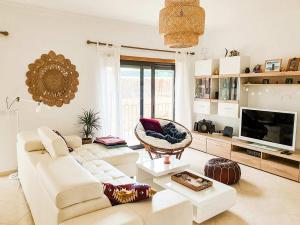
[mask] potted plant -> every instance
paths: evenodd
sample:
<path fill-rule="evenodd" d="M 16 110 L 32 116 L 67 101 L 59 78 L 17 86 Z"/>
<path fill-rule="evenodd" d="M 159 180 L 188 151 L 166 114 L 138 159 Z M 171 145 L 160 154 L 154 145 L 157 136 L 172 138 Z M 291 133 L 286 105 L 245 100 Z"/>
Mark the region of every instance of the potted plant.
<path fill-rule="evenodd" d="M 83 114 L 78 116 L 79 124 L 80 125 L 82 126 L 82 129 L 81 133 L 83 134 L 82 143 L 84 144 L 88 144 L 92 143 L 92 139 L 95 133 L 95 131 L 100 129 L 101 128 L 100 124 L 100 120 L 99 113 L 92 110 L 93 109 L 87 110 L 83 109 Z"/>

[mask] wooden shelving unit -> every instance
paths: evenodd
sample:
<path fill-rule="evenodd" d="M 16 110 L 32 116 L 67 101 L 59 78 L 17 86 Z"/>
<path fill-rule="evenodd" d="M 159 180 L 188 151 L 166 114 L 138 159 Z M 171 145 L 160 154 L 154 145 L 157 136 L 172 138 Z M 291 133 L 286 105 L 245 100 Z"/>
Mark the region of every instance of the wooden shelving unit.
<path fill-rule="evenodd" d="M 251 73 L 233 74 L 229 74 L 211 75 L 196 75 L 195 78 L 210 78 L 215 79 L 226 78 L 235 77 L 244 78 L 261 77 L 265 78 L 272 77 L 285 77 L 300 76 L 300 71 L 288 71 L 284 72 L 271 72 L 255 73 Z"/>
<path fill-rule="evenodd" d="M 198 75 L 194 76 L 196 79 L 218 79 L 219 77 L 219 75 Z"/>
<path fill-rule="evenodd" d="M 240 89 L 240 83 L 238 79 L 239 74 L 233 74 L 231 75 L 198 75 L 194 77 L 195 81 L 195 94 L 196 98 L 194 98 L 194 112 L 196 113 L 208 115 L 213 114 L 217 114 L 224 117 L 231 117 L 238 118 L 239 114 L 238 112 L 240 101 L 239 97 Z M 210 87 L 208 92 L 206 84 L 209 83 Z M 207 93 L 209 92 L 209 96 L 201 93 Z M 218 95 L 219 99 L 216 99 L 216 92 Z M 202 86 L 205 86 L 205 88 L 198 88 Z M 204 81 L 198 81 L 202 79 Z"/>
<path fill-rule="evenodd" d="M 241 75 L 239 74 L 222 74 L 218 75 L 219 80 L 220 79 L 225 78 L 237 78 Z"/>
<path fill-rule="evenodd" d="M 211 99 L 207 98 L 194 98 L 194 101 L 200 101 L 211 102 Z"/>
<path fill-rule="evenodd" d="M 219 75 L 203 75 L 206 74 L 213 74 L 217 68 L 216 60 L 212 59 L 208 60 L 199 60 L 198 65 L 196 61 L 195 71 L 197 75 L 195 77 L 195 87 L 200 87 L 197 84 L 206 82 L 210 84 L 205 86 L 204 91 L 200 92 L 201 94 L 197 94 L 200 88 L 195 89 L 195 96 L 209 98 L 209 100 L 206 100 L 194 101 L 194 113 L 202 115 L 217 115 L 221 117 L 235 118 L 239 118 L 240 114 L 240 108 L 249 106 L 249 89 L 258 87 L 272 87 L 277 88 L 290 85 L 290 87 L 299 87 L 300 83 L 300 71 L 273 72 L 253 73 L 240 73 L 250 66 L 250 57 L 240 57 L 232 58 L 221 58 L 219 61 Z M 200 79 L 206 79 L 206 81 L 200 81 Z M 292 80 L 288 81 L 287 78 L 293 79 Z M 293 84 L 286 84 L 289 82 Z M 210 94 L 204 94 L 201 93 L 208 93 Z"/>
<path fill-rule="evenodd" d="M 259 83 L 255 84 L 257 83 L 253 84 L 252 83 L 248 84 L 247 83 L 242 85 L 246 87 L 257 86 L 300 86 L 300 84 L 296 83 L 298 84 L 289 84 L 281 83 L 275 84 L 277 83 L 262 84 Z"/>
<path fill-rule="evenodd" d="M 239 100 L 217 100 L 218 103 L 228 103 L 235 104 L 239 104 Z"/>
<path fill-rule="evenodd" d="M 216 114 L 227 117 L 238 118 L 240 107 L 244 106 L 248 106 L 249 89 L 253 87 L 279 87 L 283 86 L 298 87 L 300 84 L 300 71 L 273 72 L 253 73 L 239 73 L 250 65 L 250 59 L 245 57 L 238 58 L 224 58 L 220 59 L 220 63 L 219 70 L 221 74 L 219 75 L 204 76 L 200 74 L 194 78 L 199 79 L 205 78 L 214 84 L 219 84 L 219 99 L 238 99 L 236 100 L 229 100 L 209 99 L 205 102 L 197 102 L 197 113 L 209 115 L 210 114 Z M 233 160 L 242 164 L 290 179 L 295 181 L 300 182 L 300 149 L 291 155 L 287 155 L 281 154 L 281 151 L 272 151 L 252 145 L 247 142 L 218 135 L 202 134 L 195 132 L 193 134 L 193 141 L 191 147 L 204 152 L 221 157 Z M 234 97 L 226 93 L 228 78 L 231 78 L 230 83 L 237 81 L 237 93 L 234 92 Z M 199 73 L 211 74 L 215 69 L 204 70 L 198 69 Z M 293 80 L 291 85 L 286 83 L 287 77 Z M 213 67 L 205 62 L 202 65 L 209 65 L 209 69 Z M 264 79 L 268 79 L 266 84 Z M 215 95 L 210 95 L 211 99 Z M 216 90 L 216 85 L 213 88 Z M 223 96 L 230 96 L 228 98 Z M 209 92 L 213 93 L 214 91 Z"/>
<path fill-rule="evenodd" d="M 288 71 L 284 72 L 272 72 L 256 73 L 248 73 L 240 74 L 239 77 L 243 78 L 260 77 L 268 78 L 269 77 L 287 77 L 296 76 L 300 76 L 300 71 Z"/>
<path fill-rule="evenodd" d="M 191 146 L 192 148 L 212 154 L 220 157 L 227 158 L 242 164 L 258 169 L 283 177 L 289 179 L 300 182 L 300 150 L 296 150 L 292 155 L 287 155 L 281 154 L 281 151 L 271 151 L 251 145 L 251 143 L 232 138 L 225 137 L 217 134 L 204 134 L 197 132 L 193 132 L 193 142 Z M 258 155 L 255 156 L 247 154 L 247 149 L 253 151 Z"/>

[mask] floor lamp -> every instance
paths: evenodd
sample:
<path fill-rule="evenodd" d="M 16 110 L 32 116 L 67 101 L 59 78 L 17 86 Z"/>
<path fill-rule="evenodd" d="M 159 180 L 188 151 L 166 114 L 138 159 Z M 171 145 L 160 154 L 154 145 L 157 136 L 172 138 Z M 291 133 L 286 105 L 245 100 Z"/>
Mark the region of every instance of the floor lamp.
<path fill-rule="evenodd" d="M 36 104 L 36 112 L 38 113 L 42 112 L 42 104 L 41 102 L 37 102 L 32 100 L 25 99 L 18 97 L 17 97 L 10 101 L 8 96 L 7 98 L 6 96 L 6 107 L 8 112 L 11 111 L 11 110 L 14 105 L 19 103 L 22 102 L 34 104 Z M 16 110 L 17 116 L 17 129 L 18 133 L 20 131 L 19 128 L 19 110 Z"/>
<path fill-rule="evenodd" d="M 19 103 L 22 102 L 33 104 L 36 104 L 36 112 L 41 112 L 42 110 L 42 103 L 40 102 L 36 102 L 32 100 L 25 99 L 18 97 L 15 98 L 11 100 L 10 101 L 9 97 L 6 97 L 6 113 L 8 114 L 12 112 L 15 112 L 16 114 L 17 130 L 17 134 L 20 130 L 20 125 L 19 114 L 19 110 L 12 110 L 12 109 L 14 105 Z M 18 179 L 18 174 L 19 173 L 15 172 L 11 174 L 10 173 L 9 179 Z M 12 157 L 12 155 L 9 155 L 9 157 Z M 11 132 L 14 133 L 14 131 Z"/>

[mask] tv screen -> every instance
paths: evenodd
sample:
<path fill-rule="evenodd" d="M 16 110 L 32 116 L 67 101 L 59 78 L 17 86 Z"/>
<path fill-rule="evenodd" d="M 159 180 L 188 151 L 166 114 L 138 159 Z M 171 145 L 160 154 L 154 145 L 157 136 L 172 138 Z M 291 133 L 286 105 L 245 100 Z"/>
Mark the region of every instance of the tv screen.
<path fill-rule="evenodd" d="M 244 139 L 262 144 L 269 145 L 275 147 L 291 150 L 295 150 L 295 144 L 296 120 L 296 113 L 290 112 L 269 111 L 265 110 L 254 109 L 246 108 L 242 108 L 241 114 L 240 135 L 241 138 Z"/>

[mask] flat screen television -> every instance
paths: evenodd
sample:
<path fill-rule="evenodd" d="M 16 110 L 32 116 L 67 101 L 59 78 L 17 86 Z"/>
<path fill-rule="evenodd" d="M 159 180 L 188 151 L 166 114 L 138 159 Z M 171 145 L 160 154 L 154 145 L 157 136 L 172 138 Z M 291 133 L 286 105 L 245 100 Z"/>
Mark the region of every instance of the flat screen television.
<path fill-rule="evenodd" d="M 240 118 L 239 137 L 240 139 L 260 144 L 277 148 L 282 149 L 293 151 L 295 150 L 296 137 L 297 119 L 297 112 L 289 112 L 270 110 L 262 109 L 248 108 L 242 107 L 240 113 Z"/>

